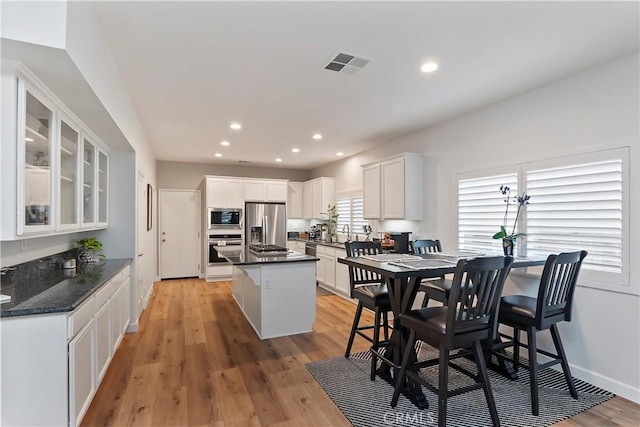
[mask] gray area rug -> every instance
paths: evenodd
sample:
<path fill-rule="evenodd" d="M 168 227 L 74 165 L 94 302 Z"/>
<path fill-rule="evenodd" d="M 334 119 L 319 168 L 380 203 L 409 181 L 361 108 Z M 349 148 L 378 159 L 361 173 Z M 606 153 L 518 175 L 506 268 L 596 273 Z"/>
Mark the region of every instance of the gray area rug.
<path fill-rule="evenodd" d="M 370 355 L 367 351 L 351 355 L 350 359 L 339 357 L 310 363 L 305 366 L 334 402 L 354 426 L 422 426 L 437 425 L 437 396 L 427 389 L 423 389 L 429 403 L 429 409 L 419 410 L 402 394 L 396 408 L 389 406 L 394 389 L 390 384 L 378 378 L 373 382 L 369 380 Z M 552 369 L 545 369 L 539 375 L 540 415 L 536 417 L 531 414 L 528 371 L 520 369 L 518 380 L 512 381 L 490 370 L 489 377 L 499 416 L 502 426 L 547 426 L 563 420 L 611 398 L 613 394 L 575 378 L 574 382 L 580 398 L 576 401 L 570 396 L 563 374 Z M 484 392 L 480 389 L 448 399 L 447 425 L 464 427 L 475 426 L 492 426 Z M 449 385 L 450 389 L 473 383 L 472 379 L 450 368 Z M 419 349 L 419 361 L 438 357 L 438 351 L 424 343 Z M 437 386 L 438 366 L 422 369 L 421 376 Z M 476 373 L 474 362 L 461 358 L 453 362 Z"/>

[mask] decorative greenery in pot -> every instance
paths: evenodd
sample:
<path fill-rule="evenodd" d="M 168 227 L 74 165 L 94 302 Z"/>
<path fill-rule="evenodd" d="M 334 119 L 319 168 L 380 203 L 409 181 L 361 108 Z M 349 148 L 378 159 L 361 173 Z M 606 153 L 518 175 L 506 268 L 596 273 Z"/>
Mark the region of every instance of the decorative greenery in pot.
<path fill-rule="evenodd" d="M 370 239 L 370 235 L 372 232 L 372 227 L 368 224 L 362 226 L 364 234 L 365 232 L 366 237 L 366 241 L 369 241 Z"/>
<path fill-rule="evenodd" d="M 104 259 L 105 255 L 102 253 L 103 249 L 102 243 L 94 237 L 89 237 L 75 242 L 79 245 L 78 260 L 81 262 L 98 262 L 100 258 Z"/>
<path fill-rule="evenodd" d="M 516 233 L 517 222 L 519 218 L 522 209 L 525 205 L 529 204 L 530 196 L 523 192 L 522 195 L 510 196 L 511 190 L 508 186 L 502 185 L 500 187 L 501 193 L 505 196 L 504 201 L 506 205 L 505 211 L 503 219 L 503 224 L 500 231 L 493 235 L 493 239 L 502 239 L 503 245 L 503 251 L 505 255 L 513 256 L 515 251 L 515 244 L 517 239 L 526 236 L 526 233 Z M 507 232 L 507 224 L 509 209 L 511 205 L 517 205 L 516 216 L 510 233 Z"/>
<path fill-rule="evenodd" d="M 322 224 L 322 230 L 327 232 L 329 239 L 324 239 L 330 242 L 334 240 L 337 241 L 337 217 L 338 219 L 337 207 L 330 204 L 328 204 L 328 211 L 321 214 L 328 217 L 328 220 Z"/>

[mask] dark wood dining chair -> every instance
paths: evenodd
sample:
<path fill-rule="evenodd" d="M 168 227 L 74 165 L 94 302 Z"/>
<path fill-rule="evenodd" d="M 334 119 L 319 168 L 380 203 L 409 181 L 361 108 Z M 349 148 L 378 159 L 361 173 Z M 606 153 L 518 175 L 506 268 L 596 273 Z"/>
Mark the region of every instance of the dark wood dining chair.
<path fill-rule="evenodd" d="M 537 298 L 523 295 L 511 295 L 503 297 L 500 305 L 499 316 L 500 323 L 513 327 L 512 341 L 497 345 L 501 349 L 513 346 L 513 368 L 517 371 L 518 366 L 528 367 L 529 372 L 531 395 L 531 406 L 533 415 L 539 415 L 538 372 L 557 363 L 561 364 L 564 375 L 572 397 L 577 400 L 578 395 L 574 385 L 567 360 L 556 324 L 562 321 L 571 321 L 573 296 L 582 262 L 586 255 L 587 251 L 580 251 L 569 253 L 561 253 L 557 255 L 551 255 L 547 258 L 539 286 Z M 536 339 L 536 332 L 549 329 L 557 355 L 537 348 Z M 521 364 L 519 360 L 519 349 L 522 345 L 528 348 L 528 365 Z M 549 357 L 551 361 L 541 364 L 537 364 L 537 352 Z M 527 345 L 520 343 L 519 336 L 522 329 L 527 331 Z M 498 357 L 508 357 L 504 352 L 498 352 Z"/>
<path fill-rule="evenodd" d="M 420 308 L 401 315 L 399 320 L 402 326 L 410 330 L 407 348 L 412 348 L 417 339 L 439 349 L 439 358 L 425 361 L 417 361 L 408 366 L 411 352 L 405 352 L 399 374 L 396 380 L 395 390 L 391 403 L 392 408 L 397 405 L 400 392 L 406 377 L 428 388 L 438 395 L 438 426 L 446 426 L 447 398 L 481 388 L 484 390 L 492 421 L 494 426 L 499 426 L 499 419 L 488 377 L 485 359 L 481 345 L 482 341 L 494 339 L 496 334 L 498 307 L 504 283 L 514 258 L 499 256 L 459 261 L 455 271 L 447 306 Z M 448 372 L 449 366 L 474 379 L 477 383 L 448 391 Z M 435 365 L 439 366 L 439 383 L 437 388 L 423 380 L 418 374 L 420 369 Z M 454 359 L 472 355 L 477 365 L 478 374 L 474 374 L 449 362 Z M 451 350 L 462 350 L 451 354 Z"/>
<path fill-rule="evenodd" d="M 420 283 L 419 291 L 424 292 L 424 298 L 422 304 L 422 308 L 427 307 L 430 298 L 443 303 L 446 307 L 451 289 L 451 281 L 442 276 L 441 278 L 424 280 Z M 411 245 L 413 253 L 416 254 L 437 253 L 442 251 L 440 240 L 421 239 L 413 241 Z"/>
<path fill-rule="evenodd" d="M 388 313 L 391 309 L 388 291 L 383 278 L 375 273 L 349 265 L 350 289 L 350 297 L 359 300 L 344 357 L 349 357 L 356 334 L 364 338 L 372 344 L 372 348 L 378 349 L 378 347 L 388 344 L 389 336 L 389 326 Z M 380 242 L 356 241 L 354 242 L 345 242 L 346 253 L 347 257 L 382 254 L 382 247 Z M 361 316 L 364 308 L 374 312 L 374 325 L 359 326 Z M 380 341 L 380 331 L 383 327 L 384 341 Z M 362 331 L 373 329 L 372 337 Z"/>

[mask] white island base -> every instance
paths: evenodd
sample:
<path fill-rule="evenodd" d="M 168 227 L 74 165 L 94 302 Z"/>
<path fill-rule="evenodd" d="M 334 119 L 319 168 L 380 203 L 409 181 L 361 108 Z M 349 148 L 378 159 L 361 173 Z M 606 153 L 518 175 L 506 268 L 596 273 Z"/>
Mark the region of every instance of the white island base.
<path fill-rule="evenodd" d="M 316 313 L 316 266 L 315 262 L 299 262 L 260 264 L 233 266 L 233 297 L 260 338 L 265 339 L 311 332 Z"/>

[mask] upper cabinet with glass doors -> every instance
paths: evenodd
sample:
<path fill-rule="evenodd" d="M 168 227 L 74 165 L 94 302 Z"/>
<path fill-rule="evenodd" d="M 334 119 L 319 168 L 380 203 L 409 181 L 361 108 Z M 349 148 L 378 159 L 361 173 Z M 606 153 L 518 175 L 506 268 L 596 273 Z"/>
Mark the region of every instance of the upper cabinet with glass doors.
<path fill-rule="evenodd" d="M 10 69 L 3 66 L 2 71 L 3 106 L 2 123 L 2 192 L 8 203 L 2 203 L 1 240 L 10 240 L 83 230 L 105 228 L 108 224 L 108 195 L 109 163 L 107 147 L 33 75 L 21 65 Z M 13 122 L 18 126 L 8 126 Z"/>
<path fill-rule="evenodd" d="M 18 199 L 22 201 L 18 214 L 19 221 L 18 230 L 24 232 L 33 232 L 53 230 L 54 222 L 52 203 L 53 189 L 51 165 L 54 153 L 53 146 L 53 115 L 52 108 L 46 105 L 44 100 L 25 88 L 18 100 L 24 113 L 21 118 L 22 129 L 18 142 L 19 151 L 18 164 L 21 170 L 19 178 Z"/>

